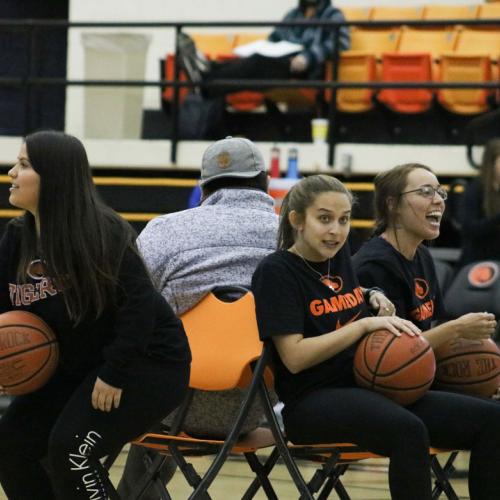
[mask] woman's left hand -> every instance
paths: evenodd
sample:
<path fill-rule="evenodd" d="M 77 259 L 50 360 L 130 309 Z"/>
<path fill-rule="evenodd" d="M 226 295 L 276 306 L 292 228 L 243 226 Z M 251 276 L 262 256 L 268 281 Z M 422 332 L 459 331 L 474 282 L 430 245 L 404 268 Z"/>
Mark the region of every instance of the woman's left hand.
<path fill-rule="evenodd" d="M 383 293 L 379 292 L 371 292 L 369 299 L 369 304 L 373 310 L 378 311 L 376 316 L 394 316 L 396 312 L 396 309 L 394 305 Z"/>
<path fill-rule="evenodd" d="M 106 383 L 98 377 L 97 377 L 92 394 L 92 405 L 94 409 L 109 412 L 114 408 L 119 408 L 122 393 L 122 389 L 114 387 Z"/>

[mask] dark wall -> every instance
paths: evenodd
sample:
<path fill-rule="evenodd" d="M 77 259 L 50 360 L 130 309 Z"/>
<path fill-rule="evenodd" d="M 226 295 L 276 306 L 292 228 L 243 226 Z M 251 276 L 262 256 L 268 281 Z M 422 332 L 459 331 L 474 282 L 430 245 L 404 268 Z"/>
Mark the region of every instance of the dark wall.
<path fill-rule="evenodd" d="M 67 30 L 59 28 L 44 29 L 38 28 L 33 31 L 31 41 L 29 28 L 13 28 L 1 27 L 0 32 L 0 76 L 5 77 L 19 77 L 36 76 L 66 78 L 67 44 Z M 12 85 L 8 86 L 1 85 L 0 90 L 0 135 L 23 135 L 41 128 L 64 130 L 65 90 L 63 86 L 51 86 L 24 88 Z M 0 19 L 68 19 L 68 0 L 0 0 Z"/>

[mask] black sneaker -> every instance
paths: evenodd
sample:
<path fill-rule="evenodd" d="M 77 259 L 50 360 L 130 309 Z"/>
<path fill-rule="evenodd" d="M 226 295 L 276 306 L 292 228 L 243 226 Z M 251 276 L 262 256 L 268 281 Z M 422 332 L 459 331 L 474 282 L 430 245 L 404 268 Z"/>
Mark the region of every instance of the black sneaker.
<path fill-rule="evenodd" d="M 177 38 L 177 42 L 179 54 L 179 63 L 181 68 L 185 70 L 190 80 L 195 83 L 202 81 L 204 74 L 210 70 L 210 62 L 206 59 L 204 55 L 197 51 L 195 43 L 190 36 L 182 32 L 180 32 Z"/>

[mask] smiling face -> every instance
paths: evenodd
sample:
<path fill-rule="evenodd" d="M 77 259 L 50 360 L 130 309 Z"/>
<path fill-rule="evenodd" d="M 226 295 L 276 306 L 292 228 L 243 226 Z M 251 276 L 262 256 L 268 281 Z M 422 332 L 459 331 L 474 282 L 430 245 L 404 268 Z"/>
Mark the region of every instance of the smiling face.
<path fill-rule="evenodd" d="M 14 206 L 29 211 L 36 217 L 38 210 L 38 205 L 40 186 L 40 176 L 33 168 L 29 160 L 25 142 L 21 147 L 17 160 L 14 166 L 9 170 L 8 174 L 11 179 L 12 183 L 10 190 L 9 203 Z"/>
<path fill-rule="evenodd" d="M 395 218 L 395 226 L 406 239 L 414 241 L 417 245 L 424 240 L 432 240 L 438 237 L 440 232 L 440 225 L 445 208 L 445 202 L 435 189 L 440 188 L 440 184 L 434 174 L 422 168 L 418 168 L 411 171 L 407 177 L 407 182 L 402 194 L 399 198 L 394 212 Z"/>
<path fill-rule="evenodd" d="M 323 261 L 333 257 L 343 246 L 348 236 L 350 228 L 351 202 L 348 196 L 343 193 L 330 191 L 318 194 L 312 203 L 306 210 L 303 216 L 294 211 L 290 212 L 290 222 L 297 232 L 294 246 L 305 259 L 312 261 Z"/>

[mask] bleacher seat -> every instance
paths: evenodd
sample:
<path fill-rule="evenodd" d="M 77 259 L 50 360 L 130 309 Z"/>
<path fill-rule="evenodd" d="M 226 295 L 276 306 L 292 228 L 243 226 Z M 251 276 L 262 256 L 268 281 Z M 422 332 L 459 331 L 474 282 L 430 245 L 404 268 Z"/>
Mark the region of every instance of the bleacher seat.
<path fill-rule="evenodd" d="M 491 80 L 491 64 L 488 56 L 464 55 L 455 54 L 451 55 L 443 55 L 441 59 L 440 70 L 441 75 L 440 78 L 443 82 L 482 82 Z M 466 115 L 483 113 L 489 109 L 488 97 L 491 92 L 487 89 L 440 89 L 438 92 L 438 99 L 443 107 L 454 113 Z"/>
<path fill-rule="evenodd" d="M 401 34 L 398 45 L 397 52 L 403 54 L 420 53 L 424 52 L 429 53 L 432 61 L 432 78 L 437 81 L 439 74 L 438 65 L 441 54 L 446 53 L 451 53 L 454 49 L 459 32 L 455 29 L 416 29 L 408 27 L 402 27 Z"/>
<path fill-rule="evenodd" d="M 481 4 L 479 7 L 478 15 L 478 19 L 500 19 L 500 1 L 495 3 L 491 3 Z"/>
<path fill-rule="evenodd" d="M 338 79 L 342 82 L 371 82 L 376 81 L 376 60 L 374 54 L 360 54 L 345 52 L 341 54 L 340 61 Z M 365 112 L 373 108 L 373 98 L 374 90 L 369 88 L 363 89 L 339 89 L 337 93 L 337 109 L 342 112 L 353 113 Z M 327 65 L 327 79 L 332 79 L 332 70 L 331 65 Z M 331 91 L 325 91 L 325 99 L 328 103 L 331 98 Z"/>
<path fill-rule="evenodd" d="M 398 20 L 396 21 L 411 20 L 416 20 L 421 19 L 422 15 L 422 8 L 418 6 L 410 7 L 382 6 L 377 6 L 372 8 L 371 13 L 370 20 L 375 21 Z"/>
<path fill-rule="evenodd" d="M 420 81 L 424 82 L 432 80 L 431 58 L 429 53 L 393 53 L 391 54 L 383 54 L 382 59 L 382 81 L 387 82 L 410 81 Z M 420 113 L 429 110 L 432 104 L 433 93 L 431 89 L 420 88 L 408 89 L 387 88 L 382 90 L 377 94 L 377 99 L 382 102 L 390 109 L 399 113 Z"/>
<path fill-rule="evenodd" d="M 422 15 L 422 19 L 427 20 L 459 20 L 476 19 L 478 12 L 478 5 L 449 5 L 429 4 L 424 7 Z"/>
<path fill-rule="evenodd" d="M 234 46 L 235 34 L 229 33 L 193 33 L 190 34 L 196 45 L 197 49 L 205 54 L 210 59 L 218 59 L 218 58 L 232 55 Z"/>
<path fill-rule="evenodd" d="M 341 6 L 341 10 L 345 17 L 347 21 L 369 21 L 371 13 L 371 8 L 367 7 L 358 7 L 360 8 L 352 7 L 347 7 Z"/>

